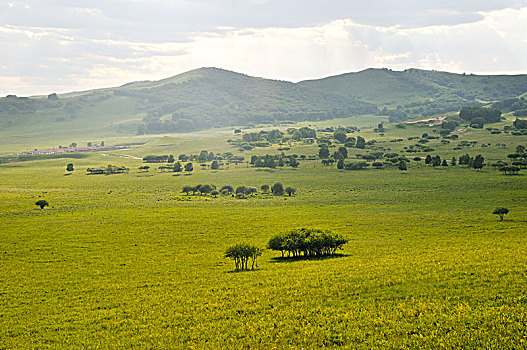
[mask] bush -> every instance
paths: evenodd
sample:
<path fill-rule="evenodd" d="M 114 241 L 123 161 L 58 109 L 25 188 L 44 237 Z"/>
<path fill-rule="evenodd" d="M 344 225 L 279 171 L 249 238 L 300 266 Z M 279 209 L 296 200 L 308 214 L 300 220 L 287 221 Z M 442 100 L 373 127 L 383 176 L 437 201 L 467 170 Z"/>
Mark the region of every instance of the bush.
<path fill-rule="evenodd" d="M 49 203 L 45 200 L 40 200 L 35 203 L 35 205 L 36 205 L 40 207 L 40 209 L 42 209 L 46 206 L 49 206 Z"/>

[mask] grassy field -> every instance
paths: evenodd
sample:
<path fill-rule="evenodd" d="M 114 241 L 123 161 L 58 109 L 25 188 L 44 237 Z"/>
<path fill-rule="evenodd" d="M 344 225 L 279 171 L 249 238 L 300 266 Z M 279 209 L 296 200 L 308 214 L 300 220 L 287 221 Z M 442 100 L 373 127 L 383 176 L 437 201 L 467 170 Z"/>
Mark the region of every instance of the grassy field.
<path fill-rule="evenodd" d="M 524 175 L 506 176 L 488 166 L 479 171 L 462 167 L 430 167 L 412 160 L 406 173 L 393 168 L 346 171 L 321 165 L 320 161 L 301 161 L 299 168 L 257 170 L 244 163 L 212 171 L 196 166 L 192 175 L 138 171 L 141 161 L 118 156 L 130 155 L 198 153 L 201 149 L 238 153 L 226 140 L 234 137 L 231 132 L 213 131 L 187 135 L 168 135 L 127 151 L 109 152 L 117 156 L 92 153 L 81 159 L 51 159 L 0 165 L 0 295 L 0 348 L 321 348 L 527 348 L 527 182 Z M 255 271 L 233 272 L 233 263 L 222 256 L 227 246 L 245 241 L 263 247 L 274 234 L 301 227 L 329 229 L 350 239 L 339 257 L 304 260 L 281 260 L 279 252 L 265 250 Z M 518 145 L 527 145 L 526 136 L 492 135 L 487 131 L 469 129 L 449 145 L 434 139 L 428 144 L 445 159 L 464 154 L 483 154 L 486 160 L 503 159 Z M 184 196 L 180 187 L 201 183 L 260 186 L 277 182 L 298 189 L 294 197 L 259 194 L 246 200 L 225 196 Z M 409 126 L 404 130 L 390 126 L 383 136 L 366 129 L 359 134 L 398 153 L 414 143 L 406 138 L 428 132 L 427 127 Z M 130 167 L 129 174 L 86 176 L 86 168 L 110 164 Z M 317 155 L 317 146 L 294 143 L 288 154 Z M 502 205 L 511 211 L 501 223 L 492 210 Z M 476 145 L 465 150 L 452 150 L 462 140 L 478 140 Z M 243 152 L 243 156 L 278 152 L 275 147 Z M 51 206 L 40 211 L 33 203 L 45 198 Z M 73 161 L 76 171 L 66 176 L 65 165 Z M 370 151 L 350 149 L 350 155 Z M 494 126 L 503 128 L 510 120 Z M 403 142 L 389 142 L 401 136 Z"/>

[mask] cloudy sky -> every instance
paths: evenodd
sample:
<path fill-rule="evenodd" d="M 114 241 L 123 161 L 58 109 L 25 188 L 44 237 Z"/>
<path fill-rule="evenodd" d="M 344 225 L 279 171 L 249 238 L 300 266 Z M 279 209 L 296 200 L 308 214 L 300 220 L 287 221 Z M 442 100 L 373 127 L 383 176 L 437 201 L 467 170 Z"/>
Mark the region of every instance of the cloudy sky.
<path fill-rule="evenodd" d="M 411 67 L 481 74 L 510 74 L 527 73 L 527 0 L 462 0 L 397 0 L 155 0 L 0 0 L 0 96 L 15 94 L 20 96 L 79 90 L 120 85 L 131 81 L 161 79 L 196 68 L 213 66 L 262 77 L 293 81 L 316 78 L 375 67 L 384 67 L 401 70 Z"/>

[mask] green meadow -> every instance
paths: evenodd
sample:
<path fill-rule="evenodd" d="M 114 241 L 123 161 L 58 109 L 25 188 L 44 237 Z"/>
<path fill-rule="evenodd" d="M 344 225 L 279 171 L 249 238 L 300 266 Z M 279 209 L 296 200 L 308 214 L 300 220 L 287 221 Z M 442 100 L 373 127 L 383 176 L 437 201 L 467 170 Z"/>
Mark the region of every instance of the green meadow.
<path fill-rule="evenodd" d="M 0 164 L 0 349 L 47 348 L 190 348 L 201 349 L 364 348 L 457 348 L 518 349 L 527 347 L 527 183 L 525 173 L 508 177 L 489 165 L 478 171 L 465 166 L 431 167 L 413 157 L 438 154 L 450 161 L 453 156 L 482 154 L 487 164 L 506 158 L 519 145 L 527 146 L 527 136 L 493 135 L 485 129 L 470 129 L 459 132 L 459 139 L 446 144 L 435 138 L 426 144 L 435 150 L 427 153 L 405 153 L 405 148 L 417 142 L 407 138 L 433 132 L 429 126 L 408 126 L 404 130 L 389 125 L 383 135 L 364 128 L 358 134 L 410 159 L 407 172 L 391 167 L 350 171 L 322 165 L 320 160 L 300 160 L 299 168 L 256 169 L 247 163 L 251 155 L 278 154 L 277 145 L 241 152 L 226 141 L 237 137 L 230 130 L 222 129 L 193 133 L 106 139 L 107 145 L 123 142 L 145 142 L 128 150 L 84 153 L 73 158 L 55 158 Z M 255 270 L 235 272 L 233 262 L 223 257 L 226 248 L 237 243 L 250 243 L 264 249 L 271 236 L 302 227 L 328 229 L 349 239 L 337 256 L 311 259 L 280 259 L 281 253 L 265 249 Z M 137 170 L 144 162 L 122 156 L 142 157 L 149 154 L 195 154 L 203 150 L 245 156 L 245 162 L 226 164 L 216 171 L 195 163 L 192 174 L 157 171 L 154 163 L 148 172 Z M 186 195 L 180 191 L 184 185 L 208 184 L 258 187 L 278 182 L 298 190 L 292 197 L 260 193 L 243 199 L 222 195 Z M 129 167 L 129 173 L 109 175 L 86 175 L 86 169 L 110 164 Z M 294 141 L 286 154 L 318 156 L 317 145 Z M 370 126 L 353 118 L 316 123 L 318 127 L 345 125 Z M 502 221 L 491 212 L 498 206 L 511 210 Z M 374 151 L 368 146 L 363 150 L 349 148 L 349 158 Z M 459 142 L 477 140 L 474 146 L 454 151 Z M 33 204 L 42 198 L 51 204 L 42 210 Z M 491 126 L 501 128 L 512 123 L 512 118 Z M 45 144 L 73 142 L 59 137 Z M 76 168 L 70 175 L 65 171 L 68 162 Z"/>

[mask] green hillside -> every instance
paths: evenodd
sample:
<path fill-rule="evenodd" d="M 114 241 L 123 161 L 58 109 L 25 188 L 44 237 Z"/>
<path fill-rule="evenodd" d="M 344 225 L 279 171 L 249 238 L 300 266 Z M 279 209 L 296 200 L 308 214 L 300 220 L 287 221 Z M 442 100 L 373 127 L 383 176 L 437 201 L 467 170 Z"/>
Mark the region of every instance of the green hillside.
<path fill-rule="evenodd" d="M 196 131 L 214 127 L 241 126 L 288 121 L 316 121 L 362 115 L 389 116 L 392 122 L 450 112 L 455 112 L 468 105 L 484 105 L 500 100 L 515 98 L 527 92 L 527 75 L 509 76 L 477 76 L 411 69 L 400 72 L 383 69 L 373 69 L 317 80 L 295 83 L 258 78 L 215 68 L 201 68 L 163 80 L 134 82 L 119 87 L 40 97 L 17 97 L 12 95 L 0 99 L 0 136 L 7 144 L 16 143 L 29 147 L 46 139 L 83 140 L 115 137 Z"/>
<path fill-rule="evenodd" d="M 360 72 L 301 82 L 301 86 L 312 88 L 329 93 L 334 93 L 344 97 L 360 99 L 378 105 L 381 114 L 390 115 L 394 121 L 420 116 L 428 116 L 440 113 L 455 112 L 468 105 L 482 105 L 492 101 L 496 101 L 518 96 L 526 92 L 527 88 L 527 75 L 470 75 L 414 69 L 409 69 L 402 71 L 394 71 L 387 69 L 368 69 Z"/>

